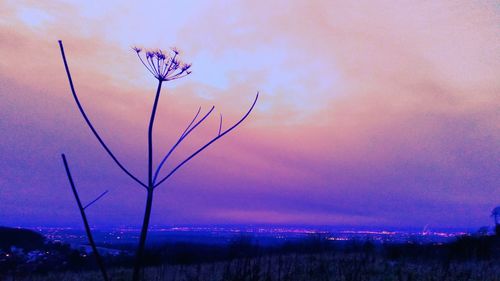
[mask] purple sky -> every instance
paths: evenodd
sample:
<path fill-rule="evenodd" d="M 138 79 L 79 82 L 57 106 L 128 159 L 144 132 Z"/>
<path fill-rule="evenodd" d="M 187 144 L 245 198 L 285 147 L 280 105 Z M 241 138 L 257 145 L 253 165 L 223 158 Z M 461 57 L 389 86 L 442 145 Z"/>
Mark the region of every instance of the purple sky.
<path fill-rule="evenodd" d="M 226 127 L 246 111 L 258 89 L 262 94 L 255 110 L 243 125 L 189 163 L 155 192 L 152 224 L 295 224 L 365 227 L 478 227 L 492 224 L 490 212 L 500 201 L 500 10 L 496 1 L 399 1 L 360 1 L 353 4 L 330 1 L 265 1 L 214 1 L 166 4 L 132 1 L 128 4 L 60 1 L 5 1 L 0 4 L 0 160 L 0 225 L 26 226 L 43 225 L 80 226 L 80 219 L 59 155 L 65 152 L 81 196 L 86 203 L 107 189 L 110 193 L 87 211 L 92 224 L 99 227 L 140 224 L 146 192 L 122 173 L 105 153 L 86 126 L 71 97 L 56 40 L 63 39 L 79 96 L 93 123 L 120 160 L 141 179 L 147 179 L 147 124 L 157 82 L 140 64 L 130 47 L 136 44 L 147 47 L 180 47 L 184 61 L 193 62 L 193 75 L 167 84 L 160 101 L 155 133 L 156 161 L 166 152 L 201 105 L 205 111 L 215 104 L 216 114 L 177 151 L 166 170 L 217 133 L 219 112 L 223 113 Z M 150 13 L 154 11 L 163 11 L 160 17 Z"/>

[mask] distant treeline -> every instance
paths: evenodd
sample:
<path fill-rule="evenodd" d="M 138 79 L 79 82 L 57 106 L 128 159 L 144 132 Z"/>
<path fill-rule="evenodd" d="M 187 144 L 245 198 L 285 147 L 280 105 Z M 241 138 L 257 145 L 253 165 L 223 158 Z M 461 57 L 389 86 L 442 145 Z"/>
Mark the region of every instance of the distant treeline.
<path fill-rule="evenodd" d="M 500 260 L 500 237 L 490 236 L 465 236 L 459 237 L 456 241 L 448 243 L 431 243 L 421 244 L 413 242 L 392 244 L 388 243 L 378 243 L 368 240 L 332 241 L 318 235 L 311 235 L 310 237 L 274 246 L 262 246 L 257 243 L 249 236 L 243 236 L 235 239 L 227 245 L 213 245 L 186 243 L 181 243 L 158 245 L 147 250 L 146 263 L 153 266 L 166 263 L 171 264 L 190 264 L 206 262 L 211 262 L 272 255 L 303 254 L 334 252 L 341 254 L 353 254 L 376 255 L 388 259 L 408 259 L 417 260 L 421 259 L 450 260 L 460 261 L 465 260 Z"/>

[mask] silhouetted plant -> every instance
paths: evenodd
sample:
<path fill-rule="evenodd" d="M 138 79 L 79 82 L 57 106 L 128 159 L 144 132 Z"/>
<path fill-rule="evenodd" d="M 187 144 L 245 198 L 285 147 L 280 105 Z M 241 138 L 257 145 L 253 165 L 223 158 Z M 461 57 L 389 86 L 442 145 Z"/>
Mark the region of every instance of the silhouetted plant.
<path fill-rule="evenodd" d="M 241 119 L 227 129 L 222 130 L 222 114 L 220 117 L 218 132 L 214 137 L 178 164 L 169 172 L 165 176 L 158 180 L 158 177 L 163 166 L 173 152 L 183 140 L 206 119 L 214 111 L 214 106 L 201 118 L 198 121 L 198 117 L 201 111 L 201 107 L 187 127 L 176 142 L 165 155 L 156 169 L 153 169 L 153 128 L 159 100 L 163 83 L 181 78 L 191 74 L 190 70 L 191 64 L 182 63 L 179 59 L 179 51 L 175 48 L 168 52 L 160 50 L 145 50 L 135 47 L 133 49 L 144 66 L 158 81 L 156 92 L 149 122 L 148 133 L 148 181 L 145 183 L 128 171 L 107 146 L 94 127 L 87 116 L 79 100 L 75 90 L 65 54 L 62 41 L 59 41 L 60 50 L 65 67 L 72 95 L 80 112 L 94 135 L 102 146 L 117 165 L 132 179 L 146 189 L 146 201 L 144 214 L 139 241 L 137 249 L 133 272 L 133 280 L 138 281 L 140 278 L 140 273 L 152 207 L 154 190 L 168 179 L 177 171 L 190 160 L 213 143 L 234 129 L 244 121 L 249 115 L 253 109 L 258 99 L 259 94 L 258 92 L 251 106 Z M 85 210 L 81 210 L 82 218 Z"/>
<path fill-rule="evenodd" d="M 495 234 L 498 236 L 500 236 L 500 206 L 498 206 L 492 210 L 491 216 L 493 217 L 495 225 Z"/>

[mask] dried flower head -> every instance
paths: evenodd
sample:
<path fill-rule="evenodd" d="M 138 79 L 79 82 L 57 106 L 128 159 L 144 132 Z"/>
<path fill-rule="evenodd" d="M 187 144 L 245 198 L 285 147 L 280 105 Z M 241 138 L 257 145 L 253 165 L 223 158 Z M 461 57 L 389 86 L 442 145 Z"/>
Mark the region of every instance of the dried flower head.
<path fill-rule="evenodd" d="M 141 62 L 154 77 L 161 81 L 169 81 L 181 78 L 191 74 L 191 71 L 187 71 L 192 65 L 181 62 L 178 57 L 179 53 L 179 49 L 173 48 L 171 50 L 173 54 L 163 51 L 159 49 L 153 50 L 144 50 L 138 47 L 131 48 L 136 52 Z"/>

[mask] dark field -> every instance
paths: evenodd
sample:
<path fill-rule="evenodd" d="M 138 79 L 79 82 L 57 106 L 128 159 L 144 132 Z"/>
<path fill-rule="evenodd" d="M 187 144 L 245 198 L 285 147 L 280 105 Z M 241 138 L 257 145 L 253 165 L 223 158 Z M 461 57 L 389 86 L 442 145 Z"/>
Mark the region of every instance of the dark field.
<path fill-rule="evenodd" d="M 388 260 L 377 256 L 349 255 L 330 253 L 320 254 L 296 254 L 239 259 L 230 261 L 192 264 L 188 265 L 166 265 L 147 268 L 145 274 L 146 280 L 165 280 L 194 281 L 209 280 L 232 281 L 244 280 L 253 281 L 295 281 L 320 280 L 324 281 L 345 280 L 355 281 L 370 280 L 443 280 L 455 281 L 464 280 L 500 280 L 500 266 L 498 261 L 455 261 L 438 263 L 434 261 Z M 64 272 L 51 274 L 19 277 L 15 280 L 51 281 L 66 280 L 102 280 L 98 272 Z M 122 269 L 113 269 L 111 272 L 112 280 L 130 280 L 130 271 Z M 14 280 L 13 278 L 8 278 L 5 280 Z"/>
<path fill-rule="evenodd" d="M 500 240 L 496 237 L 462 237 L 453 242 L 445 244 L 416 244 L 412 243 L 390 244 L 378 244 L 368 241 L 331 242 L 315 236 L 301 241 L 275 246 L 259 246 L 253 243 L 251 238 L 243 237 L 227 245 L 203 245 L 182 243 L 159 246 L 149 250 L 145 261 L 148 265 L 144 273 L 145 280 L 159 281 L 164 280 L 197 281 L 336 281 L 393 280 L 397 281 L 424 280 L 446 281 L 475 280 L 491 281 L 500 280 Z M 88 270 L 67 270 L 24 273 L 20 271 L 4 274 L 1 280 L 40 281 L 73 280 L 80 281 L 89 280 L 101 280 L 99 273 L 93 268 L 92 259 L 87 259 L 82 267 Z M 130 266 L 131 260 L 126 257 L 120 259 L 108 257 L 107 263 L 110 267 L 110 275 L 114 281 L 130 279 Z"/>

